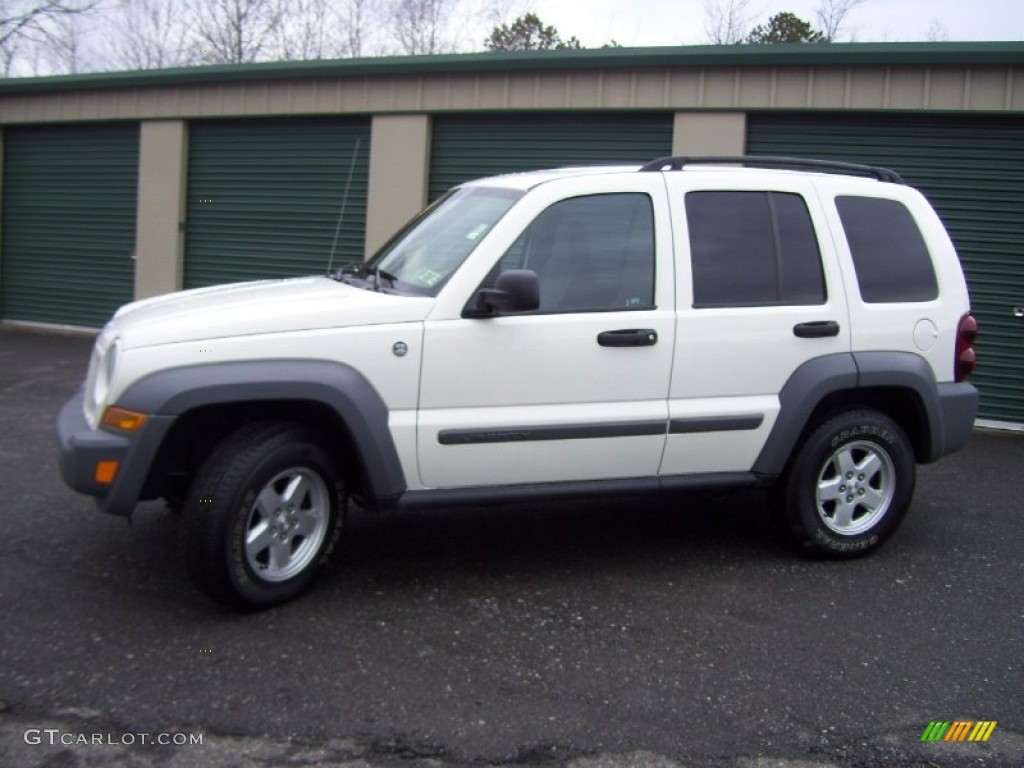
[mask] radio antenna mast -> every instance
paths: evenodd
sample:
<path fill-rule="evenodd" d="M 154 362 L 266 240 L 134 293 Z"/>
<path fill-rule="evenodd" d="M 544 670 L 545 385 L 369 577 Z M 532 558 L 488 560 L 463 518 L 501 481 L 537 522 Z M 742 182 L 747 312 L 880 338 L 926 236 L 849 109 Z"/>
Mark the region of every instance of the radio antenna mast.
<path fill-rule="evenodd" d="M 358 153 L 361 143 L 361 137 L 358 137 L 353 152 L 348 175 L 344 191 L 341 207 L 331 248 L 327 272 L 328 276 L 331 274 L 335 252 L 343 220 L 345 215 L 349 193 L 355 165 Z"/>

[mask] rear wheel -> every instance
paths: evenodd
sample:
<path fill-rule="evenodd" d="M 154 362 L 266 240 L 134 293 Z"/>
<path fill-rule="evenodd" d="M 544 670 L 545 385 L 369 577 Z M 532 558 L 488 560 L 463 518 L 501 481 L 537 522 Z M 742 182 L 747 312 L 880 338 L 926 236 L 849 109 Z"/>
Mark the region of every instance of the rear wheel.
<path fill-rule="evenodd" d="M 198 474 L 183 505 L 182 536 L 186 566 L 193 580 L 208 595 L 229 607 L 247 609 L 266 607 L 295 597 L 309 586 L 317 569 L 329 556 L 340 532 L 346 499 L 334 466 L 312 432 L 299 425 L 282 422 L 260 422 L 237 431 L 217 447 Z"/>
<path fill-rule="evenodd" d="M 842 413 L 819 423 L 796 453 L 788 470 L 771 494 L 772 508 L 779 528 L 789 540 L 809 554 L 835 558 L 859 556 L 876 549 L 897 529 L 909 509 L 915 484 L 915 460 L 908 438 L 896 422 L 881 412 L 869 409 L 859 409 Z"/>

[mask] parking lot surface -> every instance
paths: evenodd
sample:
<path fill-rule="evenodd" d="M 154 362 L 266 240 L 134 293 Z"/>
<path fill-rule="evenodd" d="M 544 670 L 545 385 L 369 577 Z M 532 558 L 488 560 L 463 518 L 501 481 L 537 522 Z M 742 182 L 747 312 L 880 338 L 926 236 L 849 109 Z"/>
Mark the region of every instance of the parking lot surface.
<path fill-rule="evenodd" d="M 979 433 L 961 453 L 920 469 L 915 504 L 897 537 L 873 557 L 844 563 L 806 561 L 779 547 L 771 537 L 761 494 L 540 504 L 375 516 L 353 513 L 341 548 L 309 594 L 286 606 L 247 616 L 226 613 L 197 592 L 186 579 L 178 552 L 176 519 L 157 502 L 142 505 L 131 522 L 102 515 L 59 481 L 54 423 L 59 409 L 84 376 L 91 338 L 0 329 L 0 567 L 0 766 L 438 766 L 568 765 L 577 768 L 708 766 L 819 768 L 826 766 L 1019 766 L 1024 764 L 1024 507 L 1024 437 Z M 931 721 L 997 721 L 987 742 L 921 742 Z"/>

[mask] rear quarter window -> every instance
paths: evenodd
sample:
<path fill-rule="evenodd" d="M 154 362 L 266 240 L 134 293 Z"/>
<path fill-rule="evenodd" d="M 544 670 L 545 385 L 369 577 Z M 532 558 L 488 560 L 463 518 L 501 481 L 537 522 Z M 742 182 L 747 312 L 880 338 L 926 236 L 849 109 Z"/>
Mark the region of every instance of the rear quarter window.
<path fill-rule="evenodd" d="M 900 201 L 856 196 L 841 196 L 836 198 L 836 204 L 853 260 L 861 297 L 865 303 L 922 302 L 937 299 L 938 287 L 931 257 L 919 228 L 910 211 Z"/>

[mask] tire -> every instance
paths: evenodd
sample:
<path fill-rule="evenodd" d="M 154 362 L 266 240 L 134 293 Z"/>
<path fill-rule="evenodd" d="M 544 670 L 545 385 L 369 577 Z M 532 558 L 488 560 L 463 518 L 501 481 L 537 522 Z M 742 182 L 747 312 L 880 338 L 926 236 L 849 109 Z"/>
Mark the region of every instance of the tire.
<path fill-rule="evenodd" d="M 822 421 L 811 430 L 809 436 L 793 457 L 789 467 L 769 496 L 777 527 L 787 540 L 807 555 L 836 559 L 862 556 L 878 548 L 895 532 L 908 511 L 914 492 L 916 466 L 914 454 L 906 434 L 895 421 L 883 413 L 870 409 L 858 409 L 840 413 Z"/>
<path fill-rule="evenodd" d="M 187 571 L 198 587 L 216 601 L 232 609 L 253 610 L 289 601 L 305 590 L 332 551 L 342 528 L 346 499 L 337 471 L 313 433 L 301 425 L 271 421 L 251 424 L 230 435 L 212 452 L 193 482 L 182 509 L 182 543 Z"/>

